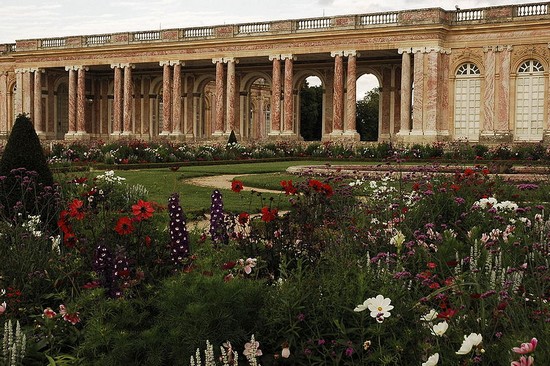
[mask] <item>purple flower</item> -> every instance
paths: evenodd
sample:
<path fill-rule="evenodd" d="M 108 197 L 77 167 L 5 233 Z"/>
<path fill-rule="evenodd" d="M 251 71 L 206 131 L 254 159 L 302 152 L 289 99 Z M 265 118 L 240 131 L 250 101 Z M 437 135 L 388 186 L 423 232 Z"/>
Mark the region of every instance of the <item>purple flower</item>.
<path fill-rule="evenodd" d="M 168 206 L 170 221 L 169 227 L 171 240 L 170 253 L 172 262 L 176 265 L 182 265 L 187 257 L 189 256 L 189 234 L 186 225 L 185 217 L 179 202 L 179 196 L 177 193 L 173 193 L 170 197 L 168 202 Z"/>
<path fill-rule="evenodd" d="M 355 350 L 351 347 L 349 347 L 345 350 L 345 354 L 347 357 L 351 357 L 353 355 L 354 351 Z"/>
<path fill-rule="evenodd" d="M 214 243 L 222 242 L 227 244 L 228 238 L 225 222 L 222 195 L 219 190 L 214 190 L 211 196 L 211 207 L 210 228 L 209 232 Z"/>

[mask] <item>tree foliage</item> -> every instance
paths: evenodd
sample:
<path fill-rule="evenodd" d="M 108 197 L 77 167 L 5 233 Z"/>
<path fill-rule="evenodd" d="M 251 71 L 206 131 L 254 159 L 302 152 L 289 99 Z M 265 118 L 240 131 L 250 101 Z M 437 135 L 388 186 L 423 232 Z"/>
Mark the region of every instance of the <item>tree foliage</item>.
<path fill-rule="evenodd" d="M 306 80 L 300 92 L 300 129 L 301 135 L 305 141 L 317 141 L 321 140 L 322 134 L 322 106 L 323 90 L 322 86 L 310 86 Z"/>
<path fill-rule="evenodd" d="M 374 88 L 368 92 L 363 99 L 357 101 L 356 112 L 357 113 L 356 118 L 357 130 L 360 135 L 362 141 L 376 141 L 378 138 L 379 108 L 380 88 Z"/>

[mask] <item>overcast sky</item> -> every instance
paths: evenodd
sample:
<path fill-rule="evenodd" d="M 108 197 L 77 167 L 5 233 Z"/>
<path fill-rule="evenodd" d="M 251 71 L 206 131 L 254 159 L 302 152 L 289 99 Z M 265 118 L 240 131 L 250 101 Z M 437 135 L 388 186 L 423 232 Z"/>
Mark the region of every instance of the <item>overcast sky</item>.
<path fill-rule="evenodd" d="M 13 43 L 17 40 L 124 32 L 229 24 L 318 17 L 351 14 L 358 14 L 440 7 L 446 10 L 453 10 L 456 4 L 462 9 L 514 4 L 535 3 L 531 0 L 443 0 L 438 1 L 420 0 L 416 1 L 396 0 L 391 1 L 385 0 L 118 0 L 0 0 L 0 44 Z M 378 85 L 374 75 L 365 75 L 358 80 L 357 91 L 357 98 L 361 100 L 365 93 Z"/>
<path fill-rule="evenodd" d="M 17 40 L 40 38 L 120 32 L 192 27 L 277 20 L 378 12 L 436 7 L 451 10 L 457 5 L 462 9 L 500 5 L 526 3 L 531 3 L 535 1 L 509 0 L 446 0 L 436 1 L 420 0 L 416 1 L 396 0 L 391 1 L 385 0 L 118 0 L 0 0 L 0 43 L 13 43 Z"/>

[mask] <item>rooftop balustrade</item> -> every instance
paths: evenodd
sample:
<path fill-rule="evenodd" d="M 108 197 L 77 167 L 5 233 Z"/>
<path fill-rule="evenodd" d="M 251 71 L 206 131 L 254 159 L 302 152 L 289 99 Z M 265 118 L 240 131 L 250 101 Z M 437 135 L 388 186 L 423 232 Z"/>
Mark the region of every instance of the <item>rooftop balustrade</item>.
<path fill-rule="evenodd" d="M 23 40 L 18 41 L 14 44 L 8 44 L 0 45 L 0 55 L 8 54 L 19 51 L 29 51 L 56 48 L 101 47 L 113 45 L 159 42 L 178 42 L 193 41 L 199 39 L 208 39 L 255 36 L 262 34 L 287 34 L 312 32 L 347 31 L 351 29 L 363 29 L 373 27 L 390 27 L 429 24 L 435 25 L 440 24 L 455 25 L 476 23 L 475 24 L 522 21 L 533 19 L 550 19 L 548 10 L 550 2 L 528 4 L 500 6 L 471 9 L 457 9 L 448 11 L 438 8 L 339 16 L 252 23 L 205 27 L 184 28 L 172 30 L 161 30 L 118 33 Z"/>

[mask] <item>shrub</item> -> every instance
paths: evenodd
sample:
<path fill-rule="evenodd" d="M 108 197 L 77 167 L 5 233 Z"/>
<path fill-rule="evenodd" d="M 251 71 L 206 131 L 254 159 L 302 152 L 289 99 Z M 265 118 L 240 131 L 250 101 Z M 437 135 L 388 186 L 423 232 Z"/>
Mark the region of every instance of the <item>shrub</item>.
<path fill-rule="evenodd" d="M 47 164 L 46 159 L 39 140 L 32 123 L 27 115 L 21 114 L 17 118 L 9 138 L 4 152 L 0 161 L 0 177 L 4 177 L 0 189 L 0 204 L 3 205 L 3 210 L 6 217 L 12 217 L 15 211 L 14 208 L 17 202 L 21 202 L 27 212 L 35 214 L 41 210 L 41 207 L 36 207 L 36 203 L 29 191 L 25 192 L 17 175 L 11 173 L 16 169 L 24 168 L 27 171 L 36 173 L 35 179 L 36 185 L 30 189 L 35 189 L 34 193 L 38 196 L 39 192 L 47 187 L 52 187 L 54 182 L 52 174 Z"/>

